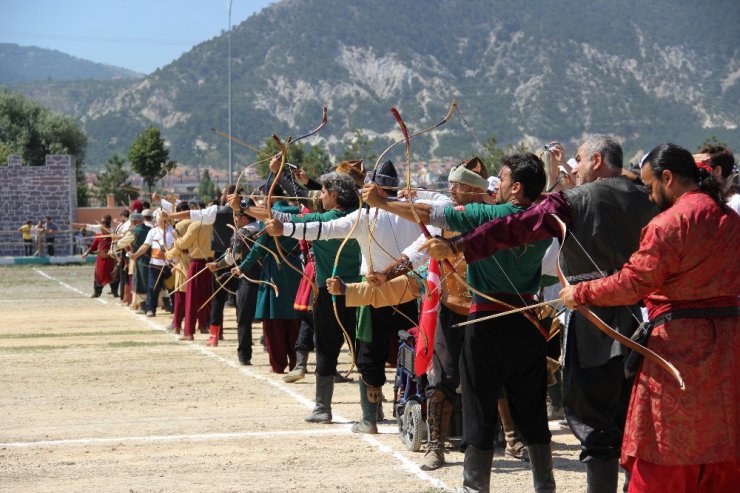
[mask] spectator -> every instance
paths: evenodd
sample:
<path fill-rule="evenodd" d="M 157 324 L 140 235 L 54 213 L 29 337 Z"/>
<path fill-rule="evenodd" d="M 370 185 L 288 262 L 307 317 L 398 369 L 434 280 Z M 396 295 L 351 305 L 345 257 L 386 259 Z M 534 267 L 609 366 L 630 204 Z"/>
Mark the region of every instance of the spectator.
<path fill-rule="evenodd" d="M 17 229 L 22 233 L 22 237 L 24 244 L 24 256 L 32 256 L 33 252 L 33 238 L 31 233 L 32 227 L 32 221 L 28 220 L 25 225 L 24 225 Z"/>
<path fill-rule="evenodd" d="M 49 216 L 46 217 L 45 225 L 46 235 L 47 253 L 49 257 L 54 256 L 55 250 L 55 234 L 58 229 L 57 225 L 55 224 Z"/>
<path fill-rule="evenodd" d="M 44 249 L 46 241 L 46 231 L 44 226 L 44 222 L 41 218 L 34 230 L 35 234 L 35 249 L 34 256 L 44 256 Z"/>

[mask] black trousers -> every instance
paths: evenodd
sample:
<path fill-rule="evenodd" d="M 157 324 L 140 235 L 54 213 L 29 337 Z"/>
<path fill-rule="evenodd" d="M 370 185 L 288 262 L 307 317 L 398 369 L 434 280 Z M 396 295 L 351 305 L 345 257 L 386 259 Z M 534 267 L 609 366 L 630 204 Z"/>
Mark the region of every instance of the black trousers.
<path fill-rule="evenodd" d="M 313 312 L 316 359 L 316 374 L 323 377 L 333 376 L 336 372 L 339 353 L 345 341 L 344 335 L 335 316 L 332 301 L 332 297 L 328 292 L 326 286 L 321 286 L 319 290 Z M 337 312 L 350 337 L 351 344 L 355 345 L 355 330 L 357 309 L 353 307 L 345 307 L 345 296 L 336 296 Z"/>
<path fill-rule="evenodd" d="M 51 237 L 47 237 L 46 241 L 47 243 L 47 253 L 49 257 L 54 256 L 55 252 L 55 238 Z"/>
<path fill-rule="evenodd" d="M 227 268 L 214 272 L 211 279 L 212 293 L 216 293 L 210 303 L 210 325 L 214 325 L 223 326 L 223 315 L 225 306 L 229 293 L 225 289 L 221 288 L 221 284 L 231 290 L 237 289 L 237 281 L 236 277 L 232 277 L 227 284 L 226 280 L 230 275 L 229 270 L 231 269 Z M 214 258 L 219 258 L 221 253 L 214 254 Z M 218 276 L 218 283 L 216 279 Z"/>
<path fill-rule="evenodd" d="M 438 389 L 443 391 L 447 400 L 454 402 L 456 398 L 457 389 L 460 384 L 460 357 L 464 342 L 465 328 L 461 327 L 453 328 L 452 325 L 465 321 L 467 317 L 456 313 L 440 303 L 434 340 L 433 363 L 433 372 L 429 376 L 426 396 L 431 396 L 434 391 Z"/>
<path fill-rule="evenodd" d="M 513 420 L 524 441 L 529 444 L 548 444 L 551 440 L 546 411 L 546 397 L 547 375 L 545 355 L 545 340 L 532 323 L 519 313 L 466 326 L 464 345 L 460 364 L 461 368 L 463 412 L 463 448 L 470 445 L 483 450 L 493 450 L 498 425 L 497 418 L 497 406 L 501 388 L 505 390 Z M 470 313 L 470 318 L 479 318 L 491 312 Z"/>
<path fill-rule="evenodd" d="M 299 324 L 299 331 L 295 346 L 295 350 L 298 351 L 310 352 L 314 350 L 314 316 L 313 311 L 300 311 Z"/>
<path fill-rule="evenodd" d="M 129 283 L 128 264 L 129 261 L 124 251 L 121 255 L 124 255 L 120 263 L 118 270 L 119 271 L 118 292 L 120 298 L 123 299 L 126 285 Z"/>
<path fill-rule="evenodd" d="M 23 240 L 24 244 L 24 250 L 25 256 L 32 256 L 33 254 L 33 240 L 31 239 L 25 239 Z"/>
<path fill-rule="evenodd" d="M 400 312 L 407 316 L 405 317 L 401 315 L 391 307 L 369 308 L 371 316 L 372 330 L 372 342 L 357 340 L 357 366 L 363 380 L 366 384 L 377 387 L 381 386 L 386 382 L 385 367 L 385 362 L 388 356 L 389 337 L 393 337 L 397 339 L 399 330 L 406 330 L 416 325 L 417 322 L 411 323 L 406 317 L 418 321 L 418 313 L 417 302 L 414 300 L 394 307 Z"/>
<path fill-rule="evenodd" d="M 566 357 L 563 372 L 563 408 L 571 430 L 581 443 L 580 461 L 613 459 L 620 457 L 622 439 L 633 379 L 625 379 L 623 357 L 619 356 L 612 358 L 604 365 L 585 369 L 580 368 L 576 340 L 576 330 L 569 330 L 567 337 Z"/>
<path fill-rule="evenodd" d="M 256 283 L 252 283 L 244 279 L 240 279 L 236 294 L 236 304 L 237 334 L 238 338 L 237 353 L 240 361 L 249 361 L 252 357 L 252 326 L 255 313 L 258 289 L 259 285 Z"/>

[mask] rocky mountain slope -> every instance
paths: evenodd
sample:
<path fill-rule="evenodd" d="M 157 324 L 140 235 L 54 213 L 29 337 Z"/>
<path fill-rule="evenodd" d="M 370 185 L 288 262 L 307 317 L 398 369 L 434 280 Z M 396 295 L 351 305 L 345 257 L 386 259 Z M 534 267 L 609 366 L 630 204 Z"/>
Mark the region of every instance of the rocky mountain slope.
<path fill-rule="evenodd" d="M 494 134 L 500 143 L 530 142 L 533 146 L 554 138 L 572 145 L 589 132 L 608 132 L 622 137 L 628 157 L 668 140 L 693 148 L 711 134 L 738 145 L 740 108 L 740 1 L 723 0 L 701 3 L 684 0 L 623 1 L 591 0 L 481 0 L 407 1 L 282 0 L 232 28 L 232 130 L 237 137 L 257 145 L 273 133 L 286 137 L 317 125 L 323 105 L 329 106 L 329 124 L 317 140 L 332 153 L 339 153 L 356 128 L 374 140 L 377 150 L 401 135 L 388 109 L 396 105 L 412 130 L 427 127 L 443 117 L 453 96 L 459 98 L 461 115 L 438 130 L 413 141 L 415 159 L 460 158 L 477 151 L 481 141 Z M 103 161 L 114 152 L 122 152 L 147 123 L 160 126 L 171 147 L 171 157 L 182 162 L 223 163 L 227 155 L 227 141 L 211 133 L 211 128 L 227 129 L 227 35 L 201 43 L 170 64 L 142 79 L 116 87 L 100 86 L 98 95 L 78 105 L 62 104 L 65 110 L 80 117 L 90 137 L 89 159 Z M 254 153 L 234 146 L 236 161 L 252 162 Z"/>

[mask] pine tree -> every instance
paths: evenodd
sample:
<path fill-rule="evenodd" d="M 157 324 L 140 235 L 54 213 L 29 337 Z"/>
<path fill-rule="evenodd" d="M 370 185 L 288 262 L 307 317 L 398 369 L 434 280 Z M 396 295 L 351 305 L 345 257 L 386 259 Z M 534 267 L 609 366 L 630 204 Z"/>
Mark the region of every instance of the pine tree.
<path fill-rule="evenodd" d="M 107 162 L 105 170 L 99 175 L 97 183 L 98 187 L 97 196 L 102 203 L 106 202 L 108 194 L 114 194 L 116 204 L 124 204 L 139 196 L 138 192 L 133 188 L 128 180 L 129 174 L 123 167 L 125 160 L 116 153 Z"/>

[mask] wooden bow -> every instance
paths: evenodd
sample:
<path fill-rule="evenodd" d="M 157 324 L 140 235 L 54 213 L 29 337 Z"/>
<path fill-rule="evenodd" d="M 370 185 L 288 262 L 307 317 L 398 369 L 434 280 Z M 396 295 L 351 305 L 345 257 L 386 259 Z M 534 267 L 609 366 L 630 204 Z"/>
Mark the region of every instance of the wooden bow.
<path fill-rule="evenodd" d="M 337 250 L 333 264 L 331 276 L 336 278 L 339 261 L 341 256 L 341 252 L 352 237 L 361 219 L 363 210 L 363 202 L 361 193 L 358 192 L 358 202 L 357 217 L 350 231 L 340 244 Z M 348 376 L 356 364 L 356 355 L 352 340 L 339 315 L 337 304 L 337 296 L 332 294 L 332 303 L 334 314 L 338 324 L 339 325 L 350 351 L 351 361 L 350 367 L 347 371 L 346 377 Z"/>
<path fill-rule="evenodd" d="M 273 138 L 279 147 L 281 155 L 281 161 L 280 166 L 274 177 L 266 199 L 268 219 L 273 220 L 272 205 L 271 200 L 274 189 L 285 166 L 287 155 L 287 145 L 281 141 L 277 135 L 273 134 Z M 318 287 L 315 282 L 300 269 L 291 263 L 285 255 L 278 239 L 275 239 L 276 250 L 282 259 L 290 268 L 296 272 L 310 284 L 315 300 L 318 295 Z"/>
<path fill-rule="evenodd" d="M 675 378 L 681 390 L 685 390 L 685 383 L 677 368 L 659 355 L 629 338 L 621 334 L 607 324 L 597 315 L 585 306 L 579 306 L 575 309 L 598 329 L 605 334 L 631 350 L 636 352 L 649 359 L 665 370 Z M 562 238 L 560 249 L 561 252 L 568 233 L 566 226 L 560 218 L 553 214 L 553 216 L 560 227 Z M 558 255 L 557 270 L 559 280 L 563 286 L 569 286 L 570 284 L 562 271 L 560 263 L 560 255 Z"/>
<path fill-rule="evenodd" d="M 468 284 L 466 280 L 461 277 L 448 259 L 442 259 L 443 263 L 460 283 L 473 293 L 483 298 L 511 309 L 515 309 L 515 306 L 492 297 L 480 291 Z M 404 136 L 406 159 L 407 163 L 406 170 L 407 189 L 410 193 L 411 188 L 410 159 L 410 137 L 405 123 L 396 108 L 392 108 L 391 112 L 398 123 Z M 409 202 L 413 217 L 424 235 L 428 240 L 433 237 L 426 226 L 421 220 L 415 207 L 414 203 L 409 194 Z M 538 329 L 546 340 L 550 333 L 544 329 L 537 319 L 530 314 L 526 312 L 522 314 Z"/>

